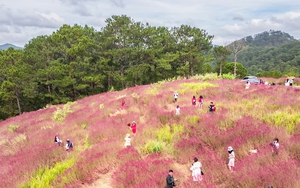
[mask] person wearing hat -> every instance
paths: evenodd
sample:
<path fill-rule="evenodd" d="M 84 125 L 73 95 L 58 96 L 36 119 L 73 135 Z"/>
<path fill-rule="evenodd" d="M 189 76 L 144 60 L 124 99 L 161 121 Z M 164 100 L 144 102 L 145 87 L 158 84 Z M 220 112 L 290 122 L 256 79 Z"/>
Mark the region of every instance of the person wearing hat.
<path fill-rule="evenodd" d="M 174 101 L 177 102 L 178 96 L 178 94 L 176 90 L 174 93 Z"/>
<path fill-rule="evenodd" d="M 166 178 L 166 180 L 167 188 L 172 188 L 177 185 L 175 185 L 175 181 L 177 181 L 177 180 L 173 178 L 173 170 L 170 169 L 168 174 Z"/>
<path fill-rule="evenodd" d="M 124 143 L 125 147 L 130 147 L 131 145 L 131 138 L 130 134 L 126 134 L 125 141 L 125 145 Z"/>
<path fill-rule="evenodd" d="M 232 147 L 230 145 L 228 148 L 229 158 L 228 156 L 229 160 L 228 166 L 230 171 L 233 172 L 234 163 L 235 155 Z"/>
<path fill-rule="evenodd" d="M 135 135 L 136 131 L 136 123 L 137 122 L 133 121 L 130 128 L 131 128 L 133 134 Z"/>

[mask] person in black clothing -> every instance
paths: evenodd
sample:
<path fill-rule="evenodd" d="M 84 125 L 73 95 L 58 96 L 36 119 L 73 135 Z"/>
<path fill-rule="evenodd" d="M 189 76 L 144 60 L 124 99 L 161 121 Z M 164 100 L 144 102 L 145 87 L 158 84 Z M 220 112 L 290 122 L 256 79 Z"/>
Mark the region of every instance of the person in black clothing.
<path fill-rule="evenodd" d="M 173 188 L 175 185 L 176 187 L 175 183 L 176 179 L 173 178 L 173 170 L 169 170 L 169 173 L 166 179 L 167 187 L 168 188 Z"/>

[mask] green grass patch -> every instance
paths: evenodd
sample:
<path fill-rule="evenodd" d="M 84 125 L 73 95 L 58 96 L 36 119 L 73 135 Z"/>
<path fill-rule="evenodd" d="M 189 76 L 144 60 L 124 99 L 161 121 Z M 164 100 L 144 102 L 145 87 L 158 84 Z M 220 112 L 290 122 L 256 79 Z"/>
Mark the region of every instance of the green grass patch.
<path fill-rule="evenodd" d="M 60 108 L 56 108 L 58 109 L 53 113 L 53 119 L 58 122 L 62 123 L 67 115 L 72 112 L 71 107 L 71 105 L 77 103 L 75 102 L 69 102 L 66 104 L 62 106 L 64 107 Z"/>
<path fill-rule="evenodd" d="M 200 120 L 200 117 L 198 116 L 188 116 L 184 119 L 186 119 L 186 121 L 192 125 L 196 125 Z"/>
<path fill-rule="evenodd" d="M 275 125 L 285 127 L 288 133 L 293 133 L 295 128 L 295 125 L 299 123 L 300 123 L 300 114 L 296 113 L 289 113 L 281 111 L 276 111 L 273 113 L 268 113 L 263 116 L 263 120 L 268 123 L 274 123 Z"/>
<path fill-rule="evenodd" d="M 171 126 L 167 124 L 163 127 L 155 131 L 154 135 L 156 139 L 152 139 L 147 142 L 143 148 L 143 152 L 148 154 L 160 152 L 165 151 L 168 153 L 173 153 L 174 151 L 173 146 L 175 141 L 179 139 L 180 135 L 184 132 L 184 125 L 182 124 L 175 124 L 177 123 L 171 125 Z"/>
<path fill-rule="evenodd" d="M 25 185 L 21 186 L 23 188 L 30 188 L 34 187 L 39 188 L 48 188 L 52 187 L 50 183 L 54 180 L 67 169 L 73 166 L 75 162 L 75 160 L 76 159 L 72 158 L 65 161 L 61 162 L 55 164 L 53 168 L 47 168 L 38 170 L 38 171 L 34 177 Z"/>
<path fill-rule="evenodd" d="M 198 95 L 198 93 L 202 90 L 206 88 L 213 87 L 217 87 L 217 85 L 206 82 L 199 83 L 193 82 L 195 83 L 184 83 L 180 84 L 180 87 L 183 89 L 178 90 L 178 93 L 181 94 L 185 94 L 189 91 L 191 91 L 197 95 Z"/>
<path fill-rule="evenodd" d="M 8 129 L 10 132 L 15 132 L 19 126 L 20 125 L 16 125 L 12 124 L 14 125 L 10 125 L 9 124 Z"/>

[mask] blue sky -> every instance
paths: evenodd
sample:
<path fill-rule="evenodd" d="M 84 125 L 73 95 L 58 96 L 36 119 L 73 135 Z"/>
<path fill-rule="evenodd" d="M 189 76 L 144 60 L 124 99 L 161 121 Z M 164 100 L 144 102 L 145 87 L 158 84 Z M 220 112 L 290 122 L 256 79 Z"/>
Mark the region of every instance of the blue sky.
<path fill-rule="evenodd" d="M 271 30 L 280 30 L 288 33 L 298 39 L 300 38 L 300 2 L 293 0 L 245 0 L 241 1 L 233 0 L 187 0 L 183 1 L 175 0 L 25 0 L 12 0 L 10 1 L 0 2 L 0 44 L 11 43 L 22 47 L 33 38 L 42 35 L 49 35 L 64 24 L 78 24 L 91 26 L 98 30 L 105 26 L 105 20 L 113 15 L 127 15 L 136 21 L 147 22 L 151 25 L 171 27 L 186 24 L 206 30 L 210 35 L 214 35 L 213 44 L 223 45 L 240 38 Z"/>

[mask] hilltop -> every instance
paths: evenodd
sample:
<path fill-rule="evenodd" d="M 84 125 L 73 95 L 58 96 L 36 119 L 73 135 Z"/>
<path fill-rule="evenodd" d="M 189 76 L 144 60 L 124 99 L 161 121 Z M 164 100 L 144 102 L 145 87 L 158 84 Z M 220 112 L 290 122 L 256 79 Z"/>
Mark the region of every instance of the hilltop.
<path fill-rule="evenodd" d="M 204 179 L 200 185 L 204 187 L 265 187 L 270 186 L 291 188 L 300 186 L 300 150 L 299 146 L 300 132 L 300 107 L 299 88 L 287 87 L 280 85 L 251 85 L 250 90 L 245 90 L 244 84 L 238 80 L 223 80 L 211 75 L 197 76 L 190 79 L 172 79 L 154 84 L 134 87 L 115 92 L 108 92 L 83 98 L 72 103 L 49 106 L 43 109 L 26 113 L 0 122 L 1 142 L 0 140 L 1 159 L 0 185 L 6 187 L 144 187 L 165 187 L 165 178 L 170 168 L 174 170 L 174 176 L 179 179 L 178 187 L 200 187 L 192 182 L 190 168 L 193 157 L 197 156 L 203 165 Z M 132 142 L 132 147 L 124 149 L 124 136 L 131 131 L 126 124 L 133 121 L 137 121 L 137 133 Z M 52 141 L 57 133 L 65 141 L 68 137 L 74 144 L 74 150 L 68 153 Z M 232 146 L 236 154 L 236 161 L 235 172 L 229 173 L 227 168 L 228 158 L 227 147 Z M 280 140 L 280 151 L 278 155 L 273 155 L 269 144 L 276 136 Z M 204 96 L 204 105 L 202 109 L 191 105 L 191 99 L 194 94 L 197 98 L 200 94 Z M 210 101 L 214 101 L 218 110 L 213 114 L 206 112 Z M 174 103 L 173 98 L 174 90 L 179 93 L 178 103 Z M 178 117 L 174 114 L 176 105 L 180 105 L 181 113 Z M 249 154 L 249 149 L 258 149 L 258 154 Z M 284 82 L 284 79 L 272 80 L 267 81 L 277 83 Z M 125 106 L 121 106 L 121 100 L 125 100 Z M 296 79 L 296 84 L 300 83 L 300 79 Z"/>
<path fill-rule="evenodd" d="M 261 76 L 281 77 L 287 75 L 300 76 L 299 62 L 300 51 L 298 50 L 300 46 L 300 41 L 295 39 L 294 37 L 285 32 L 279 31 L 270 30 L 257 34 L 253 36 L 248 36 L 243 38 L 244 42 L 244 46 L 243 50 L 238 53 L 237 58 L 238 62 L 242 63 L 245 68 L 247 69 L 249 74 Z M 233 55 L 229 56 L 229 61 L 233 61 Z"/>
<path fill-rule="evenodd" d="M 20 47 L 16 46 L 12 44 L 6 43 L 7 44 L 0 45 L 0 50 L 5 50 L 11 47 L 15 49 L 23 49 Z"/>

